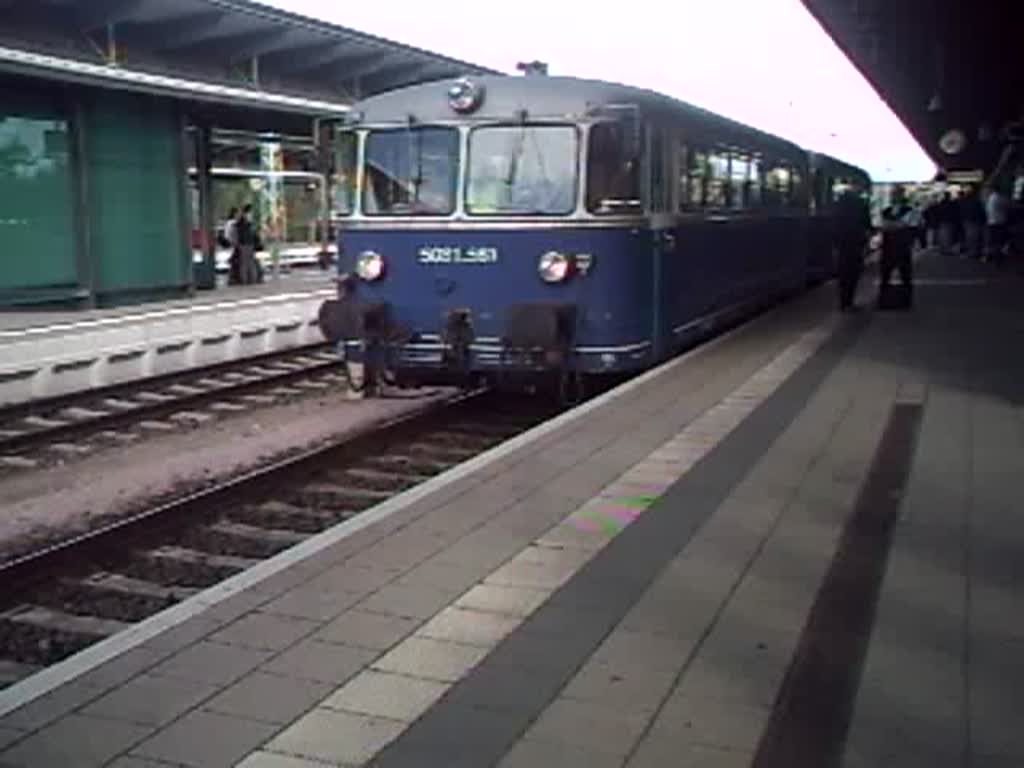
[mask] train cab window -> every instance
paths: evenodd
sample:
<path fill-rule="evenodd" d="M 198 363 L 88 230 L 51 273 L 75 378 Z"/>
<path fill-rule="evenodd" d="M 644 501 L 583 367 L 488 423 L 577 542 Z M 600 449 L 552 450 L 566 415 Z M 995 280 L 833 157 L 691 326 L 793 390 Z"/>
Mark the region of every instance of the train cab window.
<path fill-rule="evenodd" d="M 708 175 L 706 181 L 704 203 L 706 207 L 719 208 L 724 208 L 728 206 L 729 196 L 729 156 L 723 152 L 711 152 L 708 157 Z"/>
<path fill-rule="evenodd" d="M 471 214 L 531 214 L 566 215 L 575 209 L 577 182 L 577 128 L 569 125 L 516 125 L 475 128 L 469 136 L 469 171 L 466 190 L 466 210 Z"/>
<path fill-rule="evenodd" d="M 730 169 L 730 201 L 732 209 L 743 209 L 745 205 L 746 189 L 748 180 L 749 162 L 746 156 L 741 154 L 734 154 L 731 156 Z"/>
<path fill-rule="evenodd" d="M 764 206 L 775 208 L 781 208 L 786 206 L 790 191 L 790 171 L 782 164 L 772 164 L 766 169 L 763 193 Z"/>
<path fill-rule="evenodd" d="M 333 157 L 333 175 L 330 196 L 332 211 L 334 215 L 343 216 L 350 215 L 354 210 L 356 190 L 356 174 L 358 137 L 355 132 L 346 130 L 337 133 L 332 147 Z"/>
<path fill-rule="evenodd" d="M 588 178 L 586 196 L 587 210 L 597 214 L 635 213 L 642 210 L 642 202 L 640 178 L 640 164 L 641 154 L 638 147 L 634 146 L 627 135 L 628 125 L 624 123 L 607 122 L 594 124 L 590 131 L 587 164 Z"/>
<path fill-rule="evenodd" d="M 459 134 L 455 129 L 436 127 L 412 127 L 403 129 L 372 130 L 367 134 L 365 146 L 365 180 L 363 190 L 363 212 L 368 215 L 446 215 L 454 212 L 459 150 Z"/>

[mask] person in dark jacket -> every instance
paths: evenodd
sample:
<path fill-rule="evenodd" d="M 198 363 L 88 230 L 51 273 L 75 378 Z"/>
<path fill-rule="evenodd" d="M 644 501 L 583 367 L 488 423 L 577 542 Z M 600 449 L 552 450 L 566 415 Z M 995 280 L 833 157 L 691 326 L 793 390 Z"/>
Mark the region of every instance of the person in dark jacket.
<path fill-rule="evenodd" d="M 836 203 L 836 219 L 835 246 L 838 253 L 839 310 L 844 312 L 856 309 L 854 302 L 858 283 L 863 270 L 864 252 L 871 228 L 871 219 L 867 204 L 852 190 L 846 190 Z"/>
<path fill-rule="evenodd" d="M 882 245 L 880 263 L 880 276 L 879 299 L 880 305 L 889 288 L 893 270 L 899 270 L 900 280 L 907 290 L 907 306 L 912 305 L 913 287 L 913 268 L 912 254 L 916 231 L 912 218 L 913 210 L 902 194 L 894 194 L 891 204 L 882 210 Z"/>
<path fill-rule="evenodd" d="M 236 240 L 238 245 L 239 255 L 240 283 L 245 284 L 250 284 L 257 281 L 255 258 L 255 251 L 257 236 L 252 219 L 252 204 L 245 204 L 236 224 Z"/>

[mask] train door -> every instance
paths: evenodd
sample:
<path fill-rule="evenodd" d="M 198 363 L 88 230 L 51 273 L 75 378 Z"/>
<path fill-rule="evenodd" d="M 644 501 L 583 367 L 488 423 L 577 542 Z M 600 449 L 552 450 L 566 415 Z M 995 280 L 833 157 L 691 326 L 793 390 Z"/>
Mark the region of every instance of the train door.
<path fill-rule="evenodd" d="M 671 175 L 672 162 L 671 143 L 664 128 L 653 123 L 649 125 L 647 176 L 648 188 L 647 201 L 652 240 L 651 335 L 654 359 L 661 359 L 666 353 L 669 320 L 667 311 L 670 301 L 667 263 L 673 256 L 676 249 L 676 242 L 669 179 Z"/>

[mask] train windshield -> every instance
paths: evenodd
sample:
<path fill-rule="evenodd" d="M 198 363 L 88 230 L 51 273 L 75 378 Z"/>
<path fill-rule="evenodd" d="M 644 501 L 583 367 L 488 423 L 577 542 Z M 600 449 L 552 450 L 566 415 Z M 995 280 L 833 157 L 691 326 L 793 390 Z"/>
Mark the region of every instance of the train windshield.
<path fill-rule="evenodd" d="M 469 171 L 466 192 L 466 210 L 471 214 L 518 214 L 563 215 L 571 213 L 575 207 L 577 180 L 577 129 L 569 125 L 517 125 L 477 127 L 470 133 L 469 152 Z"/>
<path fill-rule="evenodd" d="M 589 211 L 599 214 L 634 213 L 643 209 L 640 187 L 640 166 L 638 149 L 630 139 L 628 124 L 616 122 L 594 124 L 589 135 L 587 206 Z"/>
<path fill-rule="evenodd" d="M 412 127 L 400 129 L 373 130 L 368 133 L 365 144 L 365 178 L 363 190 L 363 213 L 370 215 L 446 215 L 454 212 L 459 159 L 459 135 L 457 129 L 441 127 Z"/>

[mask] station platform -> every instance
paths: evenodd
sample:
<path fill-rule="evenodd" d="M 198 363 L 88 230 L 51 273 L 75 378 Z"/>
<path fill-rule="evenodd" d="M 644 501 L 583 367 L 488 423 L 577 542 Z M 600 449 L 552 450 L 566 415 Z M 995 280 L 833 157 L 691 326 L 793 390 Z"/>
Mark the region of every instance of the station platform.
<path fill-rule="evenodd" d="M 194 368 L 323 341 L 315 319 L 322 300 L 337 293 L 330 279 L 334 273 L 317 270 L 290 271 L 256 285 L 222 287 L 190 298 L 108 309 L 55 311 L 12 311 L 0 313 L 0 406 Z"/>
<path fill-rule="evenodd" d="M 1024 625 L 1020 478 L 1024 476 L 1023 282 L 974 264 L 930 255 L 920 260 L 916 308 L 910 313 L 837 315 L 831 286 L 820 288 L 72 658 L 0 693 L 0 766 L 320 768 L 324 766 L 730 768 L 1017 766 L 1024 764 Z"/>

